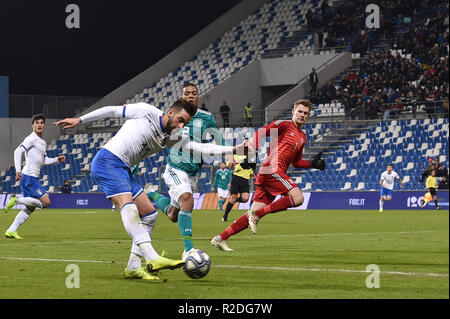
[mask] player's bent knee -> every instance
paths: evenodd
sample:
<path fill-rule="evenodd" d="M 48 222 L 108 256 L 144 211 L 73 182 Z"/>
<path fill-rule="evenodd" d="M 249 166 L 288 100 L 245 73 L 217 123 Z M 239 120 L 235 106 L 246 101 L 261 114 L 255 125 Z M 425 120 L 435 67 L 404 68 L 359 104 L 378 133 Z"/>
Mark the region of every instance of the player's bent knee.
<path fill-rule="evenodd" d="M 300 197 L 294 197 L 294 204 L 295 206 L 299 206 L 303 204 L 304 203 L 304 199 L 303 195 L 298 196 Z"/>
<path fill-rule="evenodd" d="M 40 199 L 40 200 L 44 208 L 46 208 L 50 206 L 51 202 L 49 196 L 46 196 Z"/>
<path fill-rule="evenodd" d="M 297 187 L 287 194 L 293 199 L 294 203 L 295 206 L 299 206 L 303 204 L 304 200 L 304 197 L 301 191 Z"/>

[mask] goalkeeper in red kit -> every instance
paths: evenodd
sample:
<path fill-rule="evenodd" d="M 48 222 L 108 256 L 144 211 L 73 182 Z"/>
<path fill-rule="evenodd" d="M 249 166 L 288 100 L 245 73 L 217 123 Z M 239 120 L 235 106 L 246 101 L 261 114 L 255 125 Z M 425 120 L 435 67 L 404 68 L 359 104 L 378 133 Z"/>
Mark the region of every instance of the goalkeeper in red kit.
<path fill-rule="evenodd" d="M 226 251 L 232 251 L 225 242 L 229 237 L 249 227 L 252 233 L 256 233 L 258 221 L 266 215 L 286 210 L 291 207 L 296 207 L 302 204 L 304 200 L 303 194 L 296 183 L 286 174 L 288 168 L 291 164 L 296 168 L 313 168 L 325 170 L 325 160 L 321 158 L 322 152 L 315 156 L 311 162 L 302 159 L 303 148 L 306 143 L 306 135 L 301 129 L 310 115 L 312 105 L 308 100 L 302 99 L 295 102 L 291 120 L 281 120 L 275 121 L 259 129 L 253 138 L 250 145 L 254 150 L 258 150 L 259 144 L 266 136 L 270 136 L 269 151 L 259 171 L 255 184 L 255 191 L 251 208 L 224 231 L 211 240 L 211 245 Z M 273 201 L 279 194 L 283 195 L 279 200 Z"/>

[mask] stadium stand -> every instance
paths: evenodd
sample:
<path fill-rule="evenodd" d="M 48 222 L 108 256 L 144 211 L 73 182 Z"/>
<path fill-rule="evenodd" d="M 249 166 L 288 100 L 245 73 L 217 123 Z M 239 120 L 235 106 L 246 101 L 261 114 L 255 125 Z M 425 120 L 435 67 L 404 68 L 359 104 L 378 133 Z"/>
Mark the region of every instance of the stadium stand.
<path fill-rule="evenodd" d="M 312 111 L 311 123 L 303 126 L 309 140 L 305 151 L 305 158 L 324 150 L 329 167 L 326 171 L 298 171 L 291 169 L 290 175 L 305 191 L 334 190 L 377 190 L 380 176 L 387 163 L 393 163 L 395 170 L 404 178 L 406 190 L 423 189 L 424 185 L 419 180 L 429 157 L 438 158 L 448 167 L 448 119 L 427 113 L 427 103 L 414 104 L 418 101 L 448 99 L 448 22 L 444 29 L 436 30 L 437 20 L 448 7 L 441 1 L 421 1 L 419 10 L 408 17 L 398 10 L 389 11 L 382 22 L 393 25 L 383 34 L 370 35 L 361 25 L 361 21 L 348 31 L 336 34 L 335 30 L 325 27 L 319 18 L 318 26 L 324 33 L 325 46 L 318 52 L 314 46 L 315 31 L 307 23 L 308 11 L 318 17 L 339 11 L 341 7 L 349 4 L 342 1 L 333 1 L 333 7 L 323 8 L 326 1 L 310 0 L 276 0 L 266 4 L 201 51 L 194 57 L 142 91 L 127 99 L 125 103 L 147 102 L 165 110 L 178 96 L 179 87 L 188 82 L 197 83 L 201 96 L 256 59 L 302 55 L 335 53 L 337 44 L 352 52 L 353 65 L 328 83 L 320 83 L 319 92 L 332 90 L 335 94 L 309 97 L 317 103 Z M 69 180 L 73 187 L 73 192 L 98 192 L 89 170 L 92 157 L 115 133 L 123 123 L 125 119 L 111 119 L 96 122 L 89 126 L 84 133 L 65 134 L 49 145 L 48 154 L 51 158 L 62 152 L 67 155 L 67 163 L 44 166 L 41 175 L 41 183 L 50 192 L 58 192 L 64 180 Z M 387 88 L 376 82 L 369 92 L 365 92 L 362 84 L 371 82 L 376 71 L 368 67 L 378 59 L 407 65 L 420 70 L 404 83 L 408 90 L 400 92 L 405 116 L 383 118 L 385 108 L 376 109 L 376 114 L 368 121 L 370 112 L 366 112 L 378 91 Z M 137 177 L 142 186 L 150 182 L 160 186 L 162 193 L 168 190 L 161 180 L 160 173 L 166 162 L 167 150 L 140 162 L 142 176 Z M 20 193 L 20 185 L 14 181 L 15 172 L 14 167 L 1 171 L 2 192 Z M 220 128 L 227 140 L 234 144 L 251 135 L 253 131 L 246 128 Z M 358 114 L 346 112 L 347 100 L 344 93 L 349 80 L 355 82 L 347 88 L 364 95 L 356 101 Z M 210 192 L 213 167 L 205 166 L 200 175 L 198 192 Z M 440 82 L 437 95 L 417 95 L 421 86 L 425 89 L 435 84 L 436 76 Z M 429 42 L 425 36 L 414 37 L 434 30 L 437 34 L 434 38 L 439 44 L 437 50 L 433 41 Z M 366 50 L 361 50 L 361 44 L 355 45 L 364 32 L 370 40 Z M 427 50 L 417 51 L 417 40 Z M 279 118 L 290 118 L 290 109 Z M 440 63 L 434 67 L 424 67 L 436 61 Z M 439 80 L 447 74 L 446 84 Z M 408 1 L 400 1 L 396 4 L 407 5 Z M 335 42 L 329 40 L 333 37 L 342 39 Z M 354 114 L 356 121 L 347 121 Z M 442 102 L 437 106 L 442 109 Z M 383 104 L 390 105 L 388 100 Z"/>

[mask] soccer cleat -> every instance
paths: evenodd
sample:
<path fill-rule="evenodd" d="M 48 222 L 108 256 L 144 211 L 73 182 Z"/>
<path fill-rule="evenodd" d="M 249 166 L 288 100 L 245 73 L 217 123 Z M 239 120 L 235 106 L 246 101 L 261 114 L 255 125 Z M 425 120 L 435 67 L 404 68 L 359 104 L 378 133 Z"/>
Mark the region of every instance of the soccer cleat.
<path fill-rule="evenodd" d="M 156 276 L 148 273 L 144 270 L 144 267 L 141 267 L 135 270 L 130 270 L 127 268 L 125 268 L 124 273 L 125 280 L 126 279 L 133 279 L 152 280 L 157 280 L 160 278 Z"/>
<path fill-rule="evenodd" d="M 421 200 L 420 205 L 421 208 L 425 207 L 424 206 L 424 202 L 425 204 L 424 200 Z"/>
<path fill-rule="evenodd" d="M 182 259 L 184 262 L 188 256 L 192 253 L 196 251 L 198 251 L 198 249 L 192 248 L 188 251 L 184 251 L 183 250 Z"/>
<path fill-rule="evenodd" d="M 24 239 L 18 235 L 17 231 L 15 232 L 10 232 L 6 231 L 5 233 L 5 237 L 13 239 Z"/>
<path fill-rule="evenodd" d="M 150 272 L 154 272 L 165 269 L 171 269 L 171 270 L 182 267 L 183 266 L 185 262 L 182 260 L 174 260 L 161 256 L 160 255 L 157 259 L 150 261 L 146 261 L 147 267 L 147 271 Z"/>
<path fill-rule="evenodd" d="M 438 207 L 437 205 L 436 210 L 440 210 L 441 209 L 439 205 Z"/>
<path fill-rule="evenodd" d="M 211 245 L 220 249 L 220 250 L 229 251 L 233 251 L 233 249 L 229 248 L 225 240 L 220 240 L 216 237 L 214 237 L 211 241 Z"/>
<path fill-rule="evenodd" d="M 6 206 L 4 211 L 6 212 L 4 213 L 8 213 L 16 204 L 16 199 L 17 199 L 16 195 L 12 195 L 9 200 Z"/>
<path fill-rule="evenodd" d="M 380 213 L 383 212 L 383 208 L 379 208 L 379 211 Z"/>
<path fill-rule="evenodd" d="M 228 220 L 224 217 L 222 217 L 222 222 L 226 222 Z"/>
<path fill-rule="evenodd" d="M 257 225 L 260 219 L 255 213 L 254 211 L 250 209 L 250 210 L 247 211 L 246 214 L 248 218 L 248 222 L 250 230 L 254 235 L 257 231 Z"/>

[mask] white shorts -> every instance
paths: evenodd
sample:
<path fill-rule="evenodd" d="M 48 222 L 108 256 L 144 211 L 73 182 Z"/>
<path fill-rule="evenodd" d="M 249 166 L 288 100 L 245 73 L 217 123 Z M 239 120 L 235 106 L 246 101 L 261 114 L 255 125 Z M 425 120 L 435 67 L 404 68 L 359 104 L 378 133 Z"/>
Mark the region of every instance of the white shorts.
<path fill-rule="evenodd" d="M 228 197 L 229 191 L 228 189 L 222 189 L 218 187 L 217 189 L 217 193 L 219 197 L 226 198 Z"/>
<path fill-rule="evenodd" d="M 178 200 L 180 196 L 184 193 L 193 193 L 194 190 L 198 181 L 198 176 L 189 176 L 186 172 L 167 165 L 165 171 L 163 175 L 164 180 L 166 184 L 169 188 L 169 193 L 171 200 L 171 205 L 179 209 L 180 207 Z"/>

